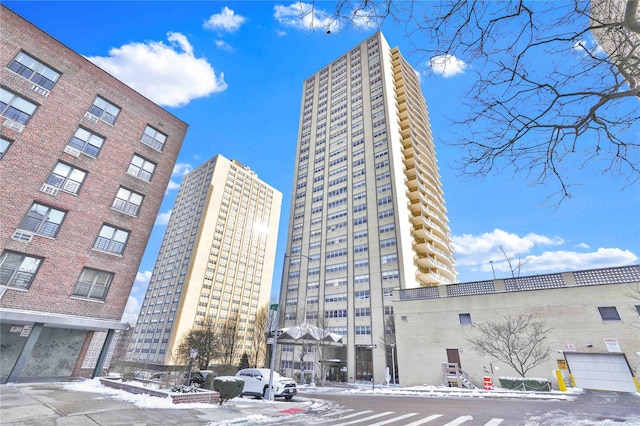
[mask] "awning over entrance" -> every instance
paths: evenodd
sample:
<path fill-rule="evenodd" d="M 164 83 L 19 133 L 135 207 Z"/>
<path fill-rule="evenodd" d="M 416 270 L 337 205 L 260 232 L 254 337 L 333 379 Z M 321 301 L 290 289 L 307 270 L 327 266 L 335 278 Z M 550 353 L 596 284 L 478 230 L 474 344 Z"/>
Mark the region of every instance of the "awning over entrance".
<path fill-rule="evenodd" d="M 278 330 L 278 340 L 292 341 L 293 343 L 304 344 L 311 342 L 323 342 L 330 345 L 341 346 L 343 345 L 343 336 L 340 335 L 307 323 L 303 323 L 303 324 L 292 327 L 283 328 Z"/>

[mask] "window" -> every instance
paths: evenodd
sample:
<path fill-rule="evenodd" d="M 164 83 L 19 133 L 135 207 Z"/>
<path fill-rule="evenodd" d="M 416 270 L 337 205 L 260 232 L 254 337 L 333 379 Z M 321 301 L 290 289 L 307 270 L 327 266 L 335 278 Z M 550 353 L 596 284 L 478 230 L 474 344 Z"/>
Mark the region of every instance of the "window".
<path fill-rule="evenodd" d="M 135 176 L 145 181 L 150 182 L 152 178 L 155 168 L 155 164 L 139 156 L 134 154 L 134 155 L 127 171 L 127 173 Z"/>
<path fill-rule="evenodd" d="M 103 225 L 96 241 L 94 245 L 94 249 L 121 255 L 123 252 L 129 235 L 128 231 L 121 230 L 108 225 Z"/>
<path fill-rule="evenodd" d="M 599 312 L 601 317 L 603 321 L 620 321 L 621 319 L 618 312 L 616 308 L 616 307 L 611 306 L 613 307 L 598 307 Z"/>
<path fill-rule="evenodd" d="M 109 287 L 113 277 L 113 274 L 105 271 L 102 271 L 89 268 L 84 268 L 73 291 L 73 296 L 81 297 L 89 299 L 101 300 L 105 300 Z"/>
<path fill-rule="evenodd" d="M 4 138 L 5 137 L 0 137 L 0 159 L 3 157 L 9 148 L 12 142 L 12 141 L 9 140 Z"/>
<path fill-rule="evenodd" d="M 31 81 L 37 85 L 46 89 L 50 90 L 61 75 L 59 73 L 41 63 L 27 54 L 20 52 L 8 67 L 12 71 Z"/>
<path fill-rule="evenodd" d="M 392 238 L 390 239 L 380 240 L 380 248 L 383 248 L 392 247 L 396 245 L 396 238 Z"/>
<path fill-rule="evenodd" d="M 151 127 L 147 125 L 141 138 L 141 141 L 146 144 L 159 151 L 162 151 L 167 138 L 167 136 L 159 132 Z"/>
<path fill-rule="evenodd" d="M 133 216 L 137 216 L 139 212 L 144 196 L 135 192 L 134 192 L 122 187 L 120 187 L 116 195 L 116 197 L 112 206 L 115 209 L 123 212 Z"/>
<path fill-rule="evenodd" d="M 19 229 L 30 231 L 36 234 L 51 237 L 55 237 L 65 216 L 65 212 L 38 203 L 34 203 L 20 225 Z"/>
<path fill-rule="evenodd" d="M 0 89 L 0 115 L 23 125 L 26 124 L 37 108 L 36 104 L 30 102 L 13 93 L 1 88 Z"/>
<path fill-rule="evenodd" d="M 58 162 L 51 174 L 45 183 L 73 194 L 77 194 L 86 176 L 86 172 L 75 168 L 62 162 Z"/>
<path fill-rule="evenodd" d="M 356 291 L 355 294 L 355 299 L 358 300 L 362 300 L 369 299 L 370 295 L 368 290 L 364 290 L 362 291 Z"/>
<path fill-rule="evenodd" d="M 356 326 L 355 329 L 355 334 L 358 335 L 370 335 L 371 333 L 371 326 Z"/>
<path fill-rule="evenodd" d="M 460 313 L 459 316 L 459 321 L 460 325 L 472 325 L 471 317 L 470 313 Z"/>
<path fill-rule="evenodd" d="M 104 142 L 104 138 L 101 137 L 83 128 L 78 128 L 68 145 L 92 157 L 97 157 Z"/>
<path fill-rule="evenodd" d="M 356 308 L 355 311 L 355 316 L 358 317 L 366 317 L 370 316 L 370 308 L 368 307 L 364 308 Z"/>
<path fill-rule="evenodd" d="M 5 286 L 24 289 L 28 289 L 32 282 L 41 263 L 42 259 L 15 252 L 5 251 L 0 258 L 0 285 Z"/>
<path fill-rule="evenodd" d="M 121 109 L 113 105 L 100 97 L 96 97 L 94 101 L 92 106 L 90 107 L 89 112 L 100 119 L 110 124 L 114 124 L 117 117 Z"/>

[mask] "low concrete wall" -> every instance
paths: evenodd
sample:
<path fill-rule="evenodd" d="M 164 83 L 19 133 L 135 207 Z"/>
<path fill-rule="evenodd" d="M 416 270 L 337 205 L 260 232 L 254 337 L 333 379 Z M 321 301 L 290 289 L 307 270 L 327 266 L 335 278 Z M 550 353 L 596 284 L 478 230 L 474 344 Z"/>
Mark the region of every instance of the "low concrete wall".
<path fill-rule="evenodd" d="M 219 393 L 217 392 L 205 390 L 199 390 L 195 393 L 173 393 L 165 391 L 151 389 L 134 385 L 119 381 L 106 379 L 100 379 L 100 382 L 104 385 L 109 387 L 123 390 L 135 394 L 146 394 L 152 396 L 163 398 L 170 396 L 174 404 L 189 403 L 197 403 L 218 404 L 219 400 Z"/>

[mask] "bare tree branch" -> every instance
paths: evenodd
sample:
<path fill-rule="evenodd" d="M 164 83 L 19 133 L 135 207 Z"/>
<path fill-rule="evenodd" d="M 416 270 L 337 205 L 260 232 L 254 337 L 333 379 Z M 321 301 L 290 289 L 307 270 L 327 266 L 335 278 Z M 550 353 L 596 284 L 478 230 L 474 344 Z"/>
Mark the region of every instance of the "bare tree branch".
<path fill-rule="evenodd" d="M 605 173 L 623 177 L 623 187 L 640 180 L 640 32 L 638 0 L 575 0 L 568 2 L 480 1 L 443 0 L 436 2 L 352 0 L 341 0 L 336 5 L 331 18 L 342 27 L 362 28 L 364 17 L 380 26 L 390 21 L 405 27 L 408 39 L 423 58 L 457 58 L 464 61 L 474 77 L 469 91 L 461 103 L 466 107 L 467 117 L 453 122 L 460 136 L 449 144 L 463 150 L 459 163 L 461 173 L 471 178 L 482 177 L 508 169 L 535 184 L 555 185 L 560 201 L 571 196 L 571 186 L 579 182 L 575 177 L 588 169 L 592 173 Z M 325 5 L 321 2 L 313 2 L 315 10 Z"/>
<path fill-rule="evenodd" d="M 542 320 L 538 320 L 534 315 L 521 315 L 514 317 L 507 316 L 500 322 L 487 322 L 474 325 L 474 328 L 479 336 L 466 338 L 478 353 L 489 356 L 512 367 L 521 377 L 525 377 L 526 373 L 549 358 L 550 349 L 547 344 L 547 337 L 550 330 Z"/>

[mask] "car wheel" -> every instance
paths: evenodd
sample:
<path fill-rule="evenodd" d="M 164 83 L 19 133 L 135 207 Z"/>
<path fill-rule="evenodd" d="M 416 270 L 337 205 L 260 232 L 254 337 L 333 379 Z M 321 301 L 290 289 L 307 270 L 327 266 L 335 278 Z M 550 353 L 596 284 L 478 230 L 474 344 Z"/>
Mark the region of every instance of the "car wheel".
<path fill-rule="evenodd" d="M 266 395 L 268 387 L 269 386 L 264 386 L 263 391 L 263 399 L 266 399 L 267 396 Z"/>
<path fill-rule="evenodd" d="M 287 400 L 291 400 L 293 397 L 293 395 L 288 395 L 290 396 L 285 396 L 286 401 Z"/>

